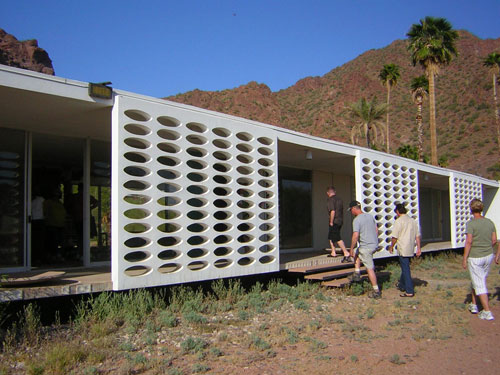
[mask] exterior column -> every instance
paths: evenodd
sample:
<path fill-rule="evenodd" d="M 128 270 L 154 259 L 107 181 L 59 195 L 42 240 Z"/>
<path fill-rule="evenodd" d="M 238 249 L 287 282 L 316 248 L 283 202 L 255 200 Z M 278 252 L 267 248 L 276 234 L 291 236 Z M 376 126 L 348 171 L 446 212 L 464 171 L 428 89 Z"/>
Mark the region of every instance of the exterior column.
<path fill-rule="evenodd" d="M 85 139 L 84 152 L 83 180 L 83 248 L 83 266 L 90 266 L 90 196 L 90 177 L 91 163 L 90 158 L 91 154 L 90 149 L 91 148 L 90 143 L 91 143 L 89 138 Z"/>

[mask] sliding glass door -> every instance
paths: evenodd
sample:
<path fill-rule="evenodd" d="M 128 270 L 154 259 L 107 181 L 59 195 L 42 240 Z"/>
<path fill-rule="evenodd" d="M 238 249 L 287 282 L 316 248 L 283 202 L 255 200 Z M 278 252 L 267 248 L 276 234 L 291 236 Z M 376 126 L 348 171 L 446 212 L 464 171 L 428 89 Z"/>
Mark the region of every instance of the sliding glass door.
<path fill-rule="evenodd" d="M 111 258 L 111 143 L 107 142 L 92 140 L 90 144 L 90 187 L 89 191 L 90 219 L 89 239 L 90 249 L 90 263 L 110 262 Z"/>

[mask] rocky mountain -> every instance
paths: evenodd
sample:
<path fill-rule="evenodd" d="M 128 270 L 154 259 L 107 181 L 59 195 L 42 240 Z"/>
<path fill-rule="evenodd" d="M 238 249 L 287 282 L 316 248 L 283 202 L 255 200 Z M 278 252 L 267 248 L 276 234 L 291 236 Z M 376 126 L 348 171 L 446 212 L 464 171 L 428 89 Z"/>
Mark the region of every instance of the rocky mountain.
<path fill-rule="evenodd" d="M 37 40 L 19 41 L 12 35 L 0 28 L 0 64 L 26 69 L 35 71 L 51 75 L 54 75 L 54 71 L 51 60 L 47 52 L 38 46 Z"/>
<path fill-rule="evenodd" d="M 385 101 L 386 89 L 379 81 L 378 74 L 384 64 L 394 63 L 400 66 L 401 77 L 397 86 L 393 89 L 390 112 L 391 120 L 391 151 L 404 144 L 416 145 L 416 128 L 415 123 L 416 107 L 412 100 L 409 87 L 411 79 L 424 73 L 419 66 L 413 67 L 410 61 L 406 40 L 397 40 L 384 48 L 367 51 L 353 60 L 319 77 L 306 77 L 289 88 L 273 93 L 266 85 L 254 82 L 232 89 L 213 92 L 196 90 L 170 97 L 165 99 L 209 109 L 296 130 L 301 132 L 349 143 L 352 124 L 345 107 L 363 97 L 370 98 L 376 95 L 380 101 Z M 492 78 L 482 63 L 482 59 L 491 52 L 500 51 L 500 38 L 483 40 L 466 31 L 460 31 L 460 38 L 457 43 L 459 54 L 448 67 L 442 69 L 436 81 L 436 99 L 439 155 L 447 158 L 451 168 L 491 177 L 487 169 L 499 160 L 493 111 Z M 428 125 L 428 109 L 426 105 L 424 124 Z M 428 142 L 426 152 L 429 153 Z"/>

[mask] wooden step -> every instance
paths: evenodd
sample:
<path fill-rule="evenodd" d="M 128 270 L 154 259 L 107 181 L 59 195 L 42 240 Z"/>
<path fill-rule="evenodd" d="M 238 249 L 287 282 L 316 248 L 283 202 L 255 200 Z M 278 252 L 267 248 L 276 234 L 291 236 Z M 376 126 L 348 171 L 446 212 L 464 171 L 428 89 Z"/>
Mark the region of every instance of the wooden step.
<path fill-rule="evenodd" d="M 309 274 L 329 271 L 343 269 L 347 268 L 351 268 L 354 266 L 354 262 L 343 263 L 337 262 L 339 263 L 332 263 L 306 267 L 301 267 L 288 269 L 288 272 Z"/>
<path fill-rule="evenodd" d="M 313 280 L 319 280 L 324 281 L 341 278 L 351 275 L 354 271 L 352 267 L 351 268 L 345 269 L 339 269 L 331 271 L 311 274 L 306 275 L 304 279 Z M 366 273 L 366 269 L 365 267 L 361 267 L 361 272 L 362 274 Z"/>
<path fill-rule="evenodd" d="M 338 278 L 326 281 L 322 281 L 321 286 L 330 287 L 342 287 L 346 286 L 350 284 L 350 281 L 347 276 L 343 278 Z M 380 272 L 376 272 L 377 278 L 378 279 L 384 278 L 385 277 L 389 278 L 391 276 L 390 272 L 382 271 Z M 363 281 L 368 280 L 368 276 L 365 274 L 361 276 L 361 281 Z"/>
<path fill-rule="evenodd" d="M 326 281 L 322 281 L 321 286 L 328 287 L 344 287 L 350 284 L 351 283 L 347 276 L 343 278 L 334 279 Z M 361 281 L 368 280 L 368 276 L 364 274 L 361 278 Z"/>
<path fill-rule="evenodd" d="M 347 277 L 345 277 L 343 278 L 330 280 L 328 281 L 323 281 L 321 284 L 321 286 L 328 287 L 336 287 L 340 288 L 348 285 L 350 282 Z"/>

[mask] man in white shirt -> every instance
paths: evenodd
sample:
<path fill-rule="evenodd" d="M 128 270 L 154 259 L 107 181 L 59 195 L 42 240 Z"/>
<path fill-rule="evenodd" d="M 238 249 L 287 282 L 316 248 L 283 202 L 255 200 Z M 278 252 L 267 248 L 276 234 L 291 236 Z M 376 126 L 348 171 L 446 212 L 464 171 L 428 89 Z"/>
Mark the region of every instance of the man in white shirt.
<path fill-rule="evenodd" d="M 393 226 L 392 235 L 392 239 L 389 252 L 392 253 L 396 244 L 401 268 L 401 276 L 397 286 L 404 293 L 399 296 L 404 297 L 414 297 L 414 285 L 411 277 L 410 262 L 415 253 L 415 245 L 417 249 L 416 253 L 417 257 L 421 255 L 421 247 L 419 227 L 417 222 L 407 215 L 407 211 L 404 205 L 400 203 L 397 203 L 395 211 L 397 218 Z"/>

